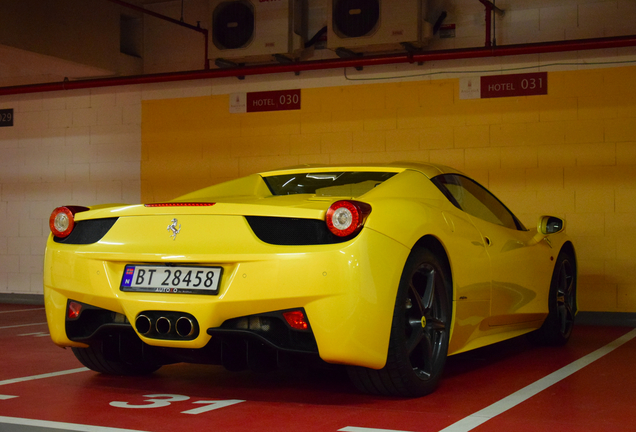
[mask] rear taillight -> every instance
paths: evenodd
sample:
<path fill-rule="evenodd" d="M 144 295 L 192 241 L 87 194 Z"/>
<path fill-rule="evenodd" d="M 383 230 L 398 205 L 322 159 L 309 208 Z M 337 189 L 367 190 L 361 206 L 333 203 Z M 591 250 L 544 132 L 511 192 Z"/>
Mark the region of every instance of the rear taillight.
<path fill-rule="evenodd" d="M 326 223 L 329 230 L 338 237 L 345 237 L 351 235 L 360 229 L 363 225 L 371 211 L 371 205 L 361 202 L 344 200 L 333 203 L 328 210 L 326 216 Z"/>
<path fill-rule="evenodd" d="M 55 237 L 64 238 L 70 235 L 75 225 L 74 216 L 76 213 L 89 210 L 87 207 L 71 206 L 57 207 L 52 213 L 49 220 L 49 224 L 51 231 Z"/>

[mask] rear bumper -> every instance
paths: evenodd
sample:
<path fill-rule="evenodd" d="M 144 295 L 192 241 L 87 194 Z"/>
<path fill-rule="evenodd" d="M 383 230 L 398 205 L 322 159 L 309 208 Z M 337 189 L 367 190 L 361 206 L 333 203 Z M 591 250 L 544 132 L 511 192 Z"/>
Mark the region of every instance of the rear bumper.
<path fill-rule="evenodd" d="M 206 346 L 211 338 L 206 329 L 220 328 L 225 322 L 234 318 L 302 307 L 307 315 L 321 358 L 327 362 L 357 365 L 380 369 L 385 363 L 397 287 L 409 250 L 397 242 L 370 229 L 364 229 L 355 239 L 342 244 L 306 246 L 276 246 L 254 241 L 253 247 L 234 248 L 230 253 L 208 253 L 189 254 L 160 250 L 153 254 L 136 252 L 137 247 L 112 249 L 112 239 L 92 245 L 63 245 L 49 240 L 45 256 L 44 290 L 48 324 L 53 341 L 60 346 L 84 346 L 70 340 L 66 331 L 65 310 L 69 299 L 125 315 L 132 324 L 143 311 L 185 312 L 195 317 L 201 330 L 196 338 L 189 340 L 166 340 L 146 337 L 138 333 L 141 340 L 149 345 L 173 348 L 197 349 Z M 224 270 L 218 296 L 205 295 L 123 292 L 119 288 L 125 264 L 133 263 L 168 263 L 223 266 Z"/>

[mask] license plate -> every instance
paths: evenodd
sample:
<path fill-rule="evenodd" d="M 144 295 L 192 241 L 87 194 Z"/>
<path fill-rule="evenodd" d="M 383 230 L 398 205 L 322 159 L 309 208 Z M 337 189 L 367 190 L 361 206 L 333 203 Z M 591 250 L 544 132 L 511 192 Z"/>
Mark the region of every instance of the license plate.
<path fill-rule="evenodd" d="M 127 265 L 126 264 L 120 287 L 121 291 L 136 292 L 170 293 L 191 294 L 205 294 L 214 295 L 218 294 L 220 280 L 222 273 L 222 267 L 180 266 Z"/>

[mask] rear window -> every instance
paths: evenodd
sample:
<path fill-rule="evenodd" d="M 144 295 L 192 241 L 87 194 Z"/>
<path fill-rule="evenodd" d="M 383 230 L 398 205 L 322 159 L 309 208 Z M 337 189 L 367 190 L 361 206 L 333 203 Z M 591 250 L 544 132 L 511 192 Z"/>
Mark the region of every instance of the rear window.
<path fill-rule="evenodd" d="M 299 173 L 265 177 L 264 179 L 272 194 L 277 195 L 304 194 L 310 194 L 320 196 L 341 196 L 356 197 L 362 195 L 395 175 L 395 172 L 322 172 L 318 173 Z"/>

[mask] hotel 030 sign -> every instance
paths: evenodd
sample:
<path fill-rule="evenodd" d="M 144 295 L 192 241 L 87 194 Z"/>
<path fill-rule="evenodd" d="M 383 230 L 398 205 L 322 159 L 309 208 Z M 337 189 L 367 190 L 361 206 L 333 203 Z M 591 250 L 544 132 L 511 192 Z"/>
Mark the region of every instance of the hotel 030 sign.
<path fill-rule="evenodd" d="M 293 89 L 291 90 L 284 90 L 257 92 L 239 93 L 234 93 L 230 94 L 230 113 L 239 113 L 290 110 L 298 110 L 301 106 L 301 93 L 300 89 Z"/>

